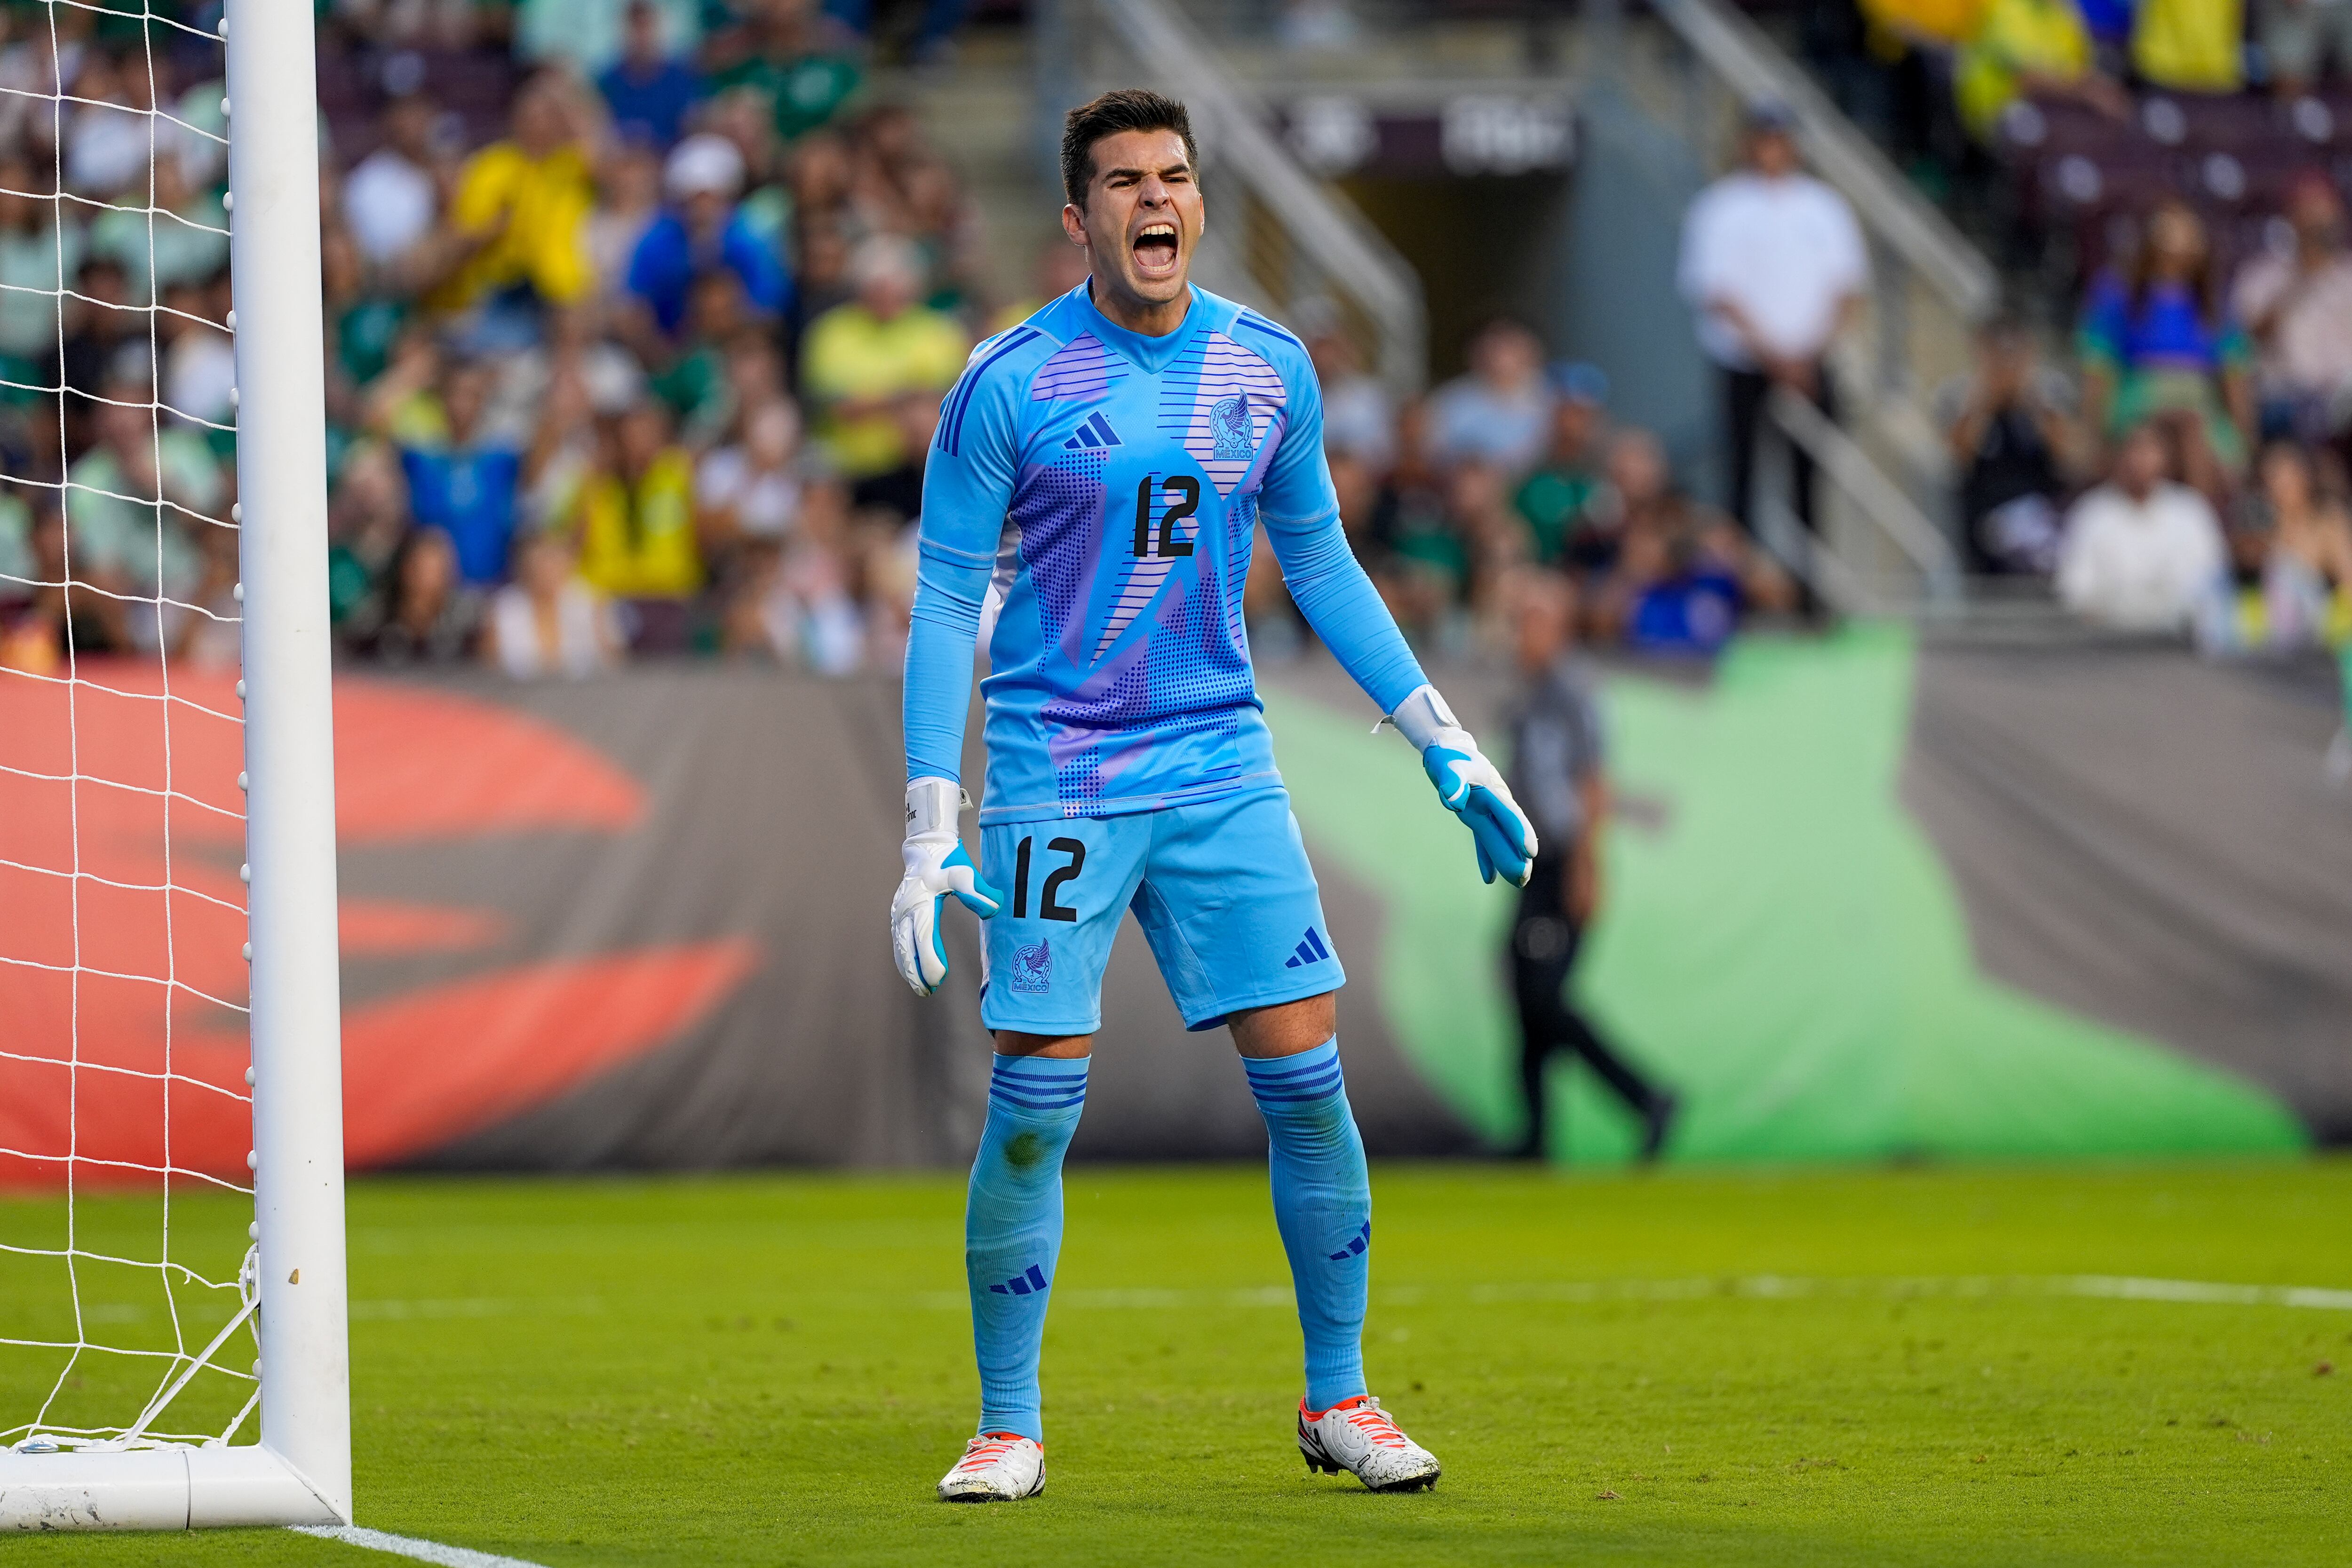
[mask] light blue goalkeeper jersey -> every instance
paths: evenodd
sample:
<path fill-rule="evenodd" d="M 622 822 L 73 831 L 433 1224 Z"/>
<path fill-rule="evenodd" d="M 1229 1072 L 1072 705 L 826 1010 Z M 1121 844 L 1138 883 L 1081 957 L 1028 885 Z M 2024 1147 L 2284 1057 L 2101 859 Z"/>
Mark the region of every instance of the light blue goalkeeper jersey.
<path fill-rule="evenodd" d="M 1305 346 L 1270 320 L 1196 288 L 1182 326 L 1162 338 L 1136 335 L 1104 318 L 1083 283 L 1022 324 L 981 344 L 945 404 L 925 473 L 919 575 L 907 662 L 906 725 L 909 776 L 958 777 L 973 646 L 986 598 L 996 602 L 984 692 L 987 773 L 982 824 L 1142 812 L 1280 785 L 1247 652 L 1242 602 L 1257 525 L 1264 524 L 1294 595 L 1313 626 L 1386 713 L 1423 681 L 1421 669 L 1348 548 L 1323 451 L 1320 393 Z"/>

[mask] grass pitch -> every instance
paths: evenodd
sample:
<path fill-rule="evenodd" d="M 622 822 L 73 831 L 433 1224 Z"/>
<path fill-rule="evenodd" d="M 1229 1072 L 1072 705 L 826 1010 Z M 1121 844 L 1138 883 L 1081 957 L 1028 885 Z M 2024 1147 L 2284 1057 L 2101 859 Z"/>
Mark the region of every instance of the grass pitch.
<path fill-rule="evenodd" d="M 968 1431 L 976 1396 L 961 1279 L 959 1179 L 368 1180 L 352 1191 L 354 1389 L 361 1523 L 551 1564 L 1236 1563 L 1378 1554 L 1382 1563 L 2342 1563 L 2352 1543 L 2352 1298 L 2257 1290 L 2218 1300 L 2149 1281 L 2352 1289 L 2352 1163 L 2337 1162 L 1596 1176 L 1474 1167 L 1377 1167 L 1370 1382 L 1447 1468 L 1434 1494 L 1384 1498 L 1304 1472 L 1288 1433 L 1299 1347 L 1261 1170 L 1076 1168 L 1046 1362 L 1050 1489 L 1014 1507 L 950 1508 L 929 1495 Z M 279 1531 L 16 1542 L 5 1552 L 22 1564 L 392 1563 Z M 0 1334 L 56 1312 L 47 1278 L 8 1258 L 0 1274 Z M 136 1205 L 85 1202 L 83 1240 L 153 1245 L 152 1216 Z M 55 1371 L 0 1349 L 0 1407 L 21 1421 Z M 231 1257 L 243 1219 L 231 1204 L 179 1206 L 177 1247 L 210 1228 Z M 54 1203 L 0 1203 L 0 1240 L 33 1237 L 60 1222 Z"/>

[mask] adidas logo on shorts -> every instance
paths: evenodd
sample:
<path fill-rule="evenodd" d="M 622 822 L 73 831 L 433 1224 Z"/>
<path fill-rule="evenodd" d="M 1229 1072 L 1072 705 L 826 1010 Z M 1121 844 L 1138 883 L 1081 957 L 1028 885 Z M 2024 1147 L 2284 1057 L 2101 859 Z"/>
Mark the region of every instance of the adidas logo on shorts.
<path fill-rule="evenodd" d="M 1291 956 L 1286 961 L 1286 967 L 1294 968 L 1310 964 L 1328 959 L 1331 955 L 1318 932 L 1310 926 Z"/>

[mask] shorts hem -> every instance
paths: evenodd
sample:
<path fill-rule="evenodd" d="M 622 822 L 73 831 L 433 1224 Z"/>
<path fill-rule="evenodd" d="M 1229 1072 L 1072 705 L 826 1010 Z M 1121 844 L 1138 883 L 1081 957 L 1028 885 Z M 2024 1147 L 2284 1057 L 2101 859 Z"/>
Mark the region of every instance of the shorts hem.
<path fill-rule="evenodd" d="M 1101 1030 L 1101 1016 L 1097 1014 L 1091 1023 L 1080 1025 L 1025 1020 L 1015 1022 L 992 1021 L 983 1007 L 982 1020 L 983 1027 L 992 1031 L 1005 1029 L 1039 1036 L 1072 1037 L 1092 1035 Z"/>
<path fill-rule="evenodd" d="M 1345 986 L 1346 978 L 1343 968 L 1335 976 L 1303 979 L 1287 985 L 1265 988 L 1238 996 L 1218 999 L 1199 1009 L 1181 1009 L 1187 1031 L 1197 1032 L 1212 1028 L 1224 1022 L 1233 1011 L 1275 1005 L 1336 992 Z"/>

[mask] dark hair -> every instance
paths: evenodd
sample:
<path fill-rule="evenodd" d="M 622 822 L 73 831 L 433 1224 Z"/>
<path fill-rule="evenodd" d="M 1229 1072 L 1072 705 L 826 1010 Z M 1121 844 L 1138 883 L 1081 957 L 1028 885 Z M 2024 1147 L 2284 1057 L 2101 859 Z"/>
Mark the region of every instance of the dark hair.
<path fill-rule="evenodd" d="M 1092 150 L 1100 140 L 1126 132 L 1171 131 L 1180 137 L 1196 176 L 1200 154 L 1185 105 L 1147 89 L 1122 89 L 1109 91 L 1067 112 L 1061 146 L 1061 172 L 1068 203 L 1084 208 L 1087 190 L 1094 174 Z"/>

